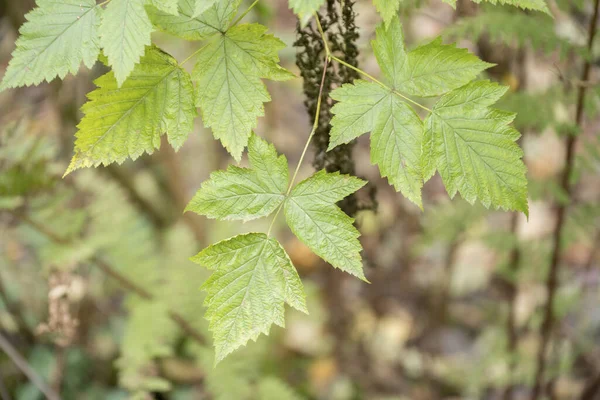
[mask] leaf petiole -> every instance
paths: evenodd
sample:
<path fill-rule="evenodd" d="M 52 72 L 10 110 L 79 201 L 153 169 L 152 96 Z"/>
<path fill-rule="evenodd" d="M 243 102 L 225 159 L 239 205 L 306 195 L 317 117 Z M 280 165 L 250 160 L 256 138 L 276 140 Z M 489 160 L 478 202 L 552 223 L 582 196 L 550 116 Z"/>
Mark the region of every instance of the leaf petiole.
<path fill-rule="evenodd" d="M 330 59 L 328 55 L 324 61 L 323 72 L 319 89 L 319 93 L 313 126 L 306 143 L 291 180 L 286 193 L 286 200 L 289 195 L 293 187 L 299 171 L 304 159 L 312 139 L 318 127 L 319 120 L 322 101 L 323 90 Z M 271 231 L 275 221 L 277 218 L 285 202 L 283 202 L 278 208 L 272 220 L 266 235 L 270 236 Z"/>

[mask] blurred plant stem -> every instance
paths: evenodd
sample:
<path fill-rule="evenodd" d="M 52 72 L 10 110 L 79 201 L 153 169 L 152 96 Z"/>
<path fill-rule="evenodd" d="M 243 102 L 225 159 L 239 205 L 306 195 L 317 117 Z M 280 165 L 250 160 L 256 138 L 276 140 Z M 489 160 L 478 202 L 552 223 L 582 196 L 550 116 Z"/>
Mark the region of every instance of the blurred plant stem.
<path fill-rule="evenodd" d="M 11 397 L 5 384 L 1 369 L 0 370 L 0 399 L 3 400 L 11 400 Z"/>
<path fill-rule="evenodd" d="M 122 287 L 144 299 L 150 301 L 156 297 L 144 288 L 136 284 L 120 273 L 109 264 L 98 256 L 94 255 L 90 260 L 94 264 L 107 275 L 117 281 Z M 206 341 L 202 334 L 195 329 L 191 323 L 174 310 L 168 310 L 169 318 L 177 324 L 184 333 L 199 344 L 205 345 Z M 18 218 L 49 238 L 49 239 L 58 244 L 69 245 L 73 243 L 57 234 L 47 227 L 42 225 L 22 213 L 20 214 L 15 214 Z"/>
<path fill-rule="evenodd" d="M 544 309 L 544 316 L 540 331 L 541 341 L 538 351 L 534 384 L 530 400 L 539 400 L 543 395 L 544 377 L 547 361 L 547 351 L 555 324 L 554 301 L 559 284 L 561 242 L 567 208 L 567 204 L 561 202 L 557 207 L 556 216 L 557 216 L 552 239 L 552 246 L 550 267 L 546 283 L 547 293 L 547 299 Z M 566 143 L 565 166 L 561 178 L 561 187 L 564 193 L 570 198 L 572 193 L 571 176 L 574 166 L 574 157 L 577 135 L 569 135 Z M 593 14 L 589 22 L 587 48 L 591 53 L 596 34 L 600 4 L 600 0 L 595 0 Z M 581 129 L 584 121 L 584 106 L 587 86 L 578 87 L 575 123 Z M 585 61 L 580 81 L 585 82 L 589 81 L 593 60 L 589 57 Z"/>
<path fill-rule="evenodd" d="M 0 301 L 2 301 L 6 310 L 16 324 L 19 332 L 23 341 L 29 344 L 35 343 L 35 336 L 25 320 L 23 312 L 20 307 L 18 303 L 11 301 L 8 295 L 4 281 L 0 270 Z"/>
<path fill-rule="evenodd" d="M 48 400 L 60 400 L 60 396 L 53 391 L 44 381 L 28 363 L 26 359 L 19 354 L 19 353 L 6 337 L 0 332 L 0 348 L 5 353 L 30 381 L 37 388 L 45 395 Z"/>
<path fill-rule="evenodd" d="M 508 282 L 508 297 L 507 302 L 508 310 L 508 314 L 506 322 L 507 350 L 509 357 L 508 366 L 509 382 L 503 394 L 503 400 L 513 400 L 514 394 L 514 372 L 517 366 L 517 356 L 519 337 L 516 315 L 517 299 L 519 292 L 516 278 L 519 271 L 522 257 L 521 250 L 518 241 L 519 223 L 520 213 L 512 212 L 510 219 L 510 232 L 514 242 L 511 249 L 508 260 L 509 277 Z M 527 89 L 527 85 L 528 79 L 526 65 L 526 56 L 525 49 L 521 48 L 516 53 L 516 63 L 515 67 L 518 80 L 518 86 L 517 90 L 523 91 Z M 518 140 L 522 145 L 525 132 L 524 131 L 522 137 Z M 525 160 L 525 153 L 523 157 Z"/>

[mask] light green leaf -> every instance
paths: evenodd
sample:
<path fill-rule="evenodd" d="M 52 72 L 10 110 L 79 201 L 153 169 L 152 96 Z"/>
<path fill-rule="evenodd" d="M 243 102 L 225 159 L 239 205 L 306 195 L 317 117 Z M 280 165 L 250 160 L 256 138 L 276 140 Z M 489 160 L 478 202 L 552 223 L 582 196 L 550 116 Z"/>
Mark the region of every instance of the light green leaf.
<path fill-rule="evenodd" d="M 424 153 L 423 157 L 425 178 L 429 178 L 437 168 L 451 197 L 458 191 L 470 204 L 478 199 L 485 206 L 521 211 L 528 215 L 526 168 L 522 160 L 523 152 L 515 142 L 521 135 L 509 125 L 513 121 L 515 114 L 493 109 L 489 107 L 503 95 L 507 88 L 488 81 L 478 81 L 457 89 L 441 97 L 430 116 L 425 121 Z"/>
<path fill-rule="evenodd" d="M 259 24 L 236 25 L 210 44 L 200 53 L 192 76 L 198 83 L 198 104 L 201 109 L 204 125 L 211 128 L 215 138 L 220 140 L 224 146 L 236 160 L 240 160 L 243 150 L 247 144 L 252 129 L 256 127 L 258 117 L 264 115 L 263 103 L 272 100 L 261 78 L 276 80 L 285 80 L 294 76 L 279 65 L 278 51 L 285 46 L 279 39 L 265 33 L 267 28 Z"/>
<path fill-rule="evenodd" d="M 408 57 L 403 70 L 402 78 L 398 84 L 402 91 L 410 95 L 424 97 L 441 95 L 462 86 L 476 78 L 478 74 L 494 65 L 483 61 L 466 49 L 458 48 L 454 45 L 443 45 L 440 37 L 430 43 L 416 48 L 408 53 Z"/>
<path fill-rule="evenodd" d="M 178 15 L 178 4 L 179 0 L 148 0 L 148 4 L 153 6 L 163 12 L 173 15 Z"/>
<path fill-rule="evenodd" d="M 100 39 L 104 53 L 108 57 L 109 65 L 113 68 L 118 85 L 120 87 L 144 54 L 146 46 L 151 44 L 152 25 L 144 7 L 146 0 L 112 0 L 106 7 L 100 27 Z"/>
<path fill-rule="evenodd" d="M 346 84 L 331 93 L 331 97 L 339 102 L 332 108 L 333 114 L 331 136 L 329 149 L 332 149 L 342 143 L 346 143 L 367 132 L 372 132 L 371 139 L 371 160 L 372 164 L 378 164 L 382 177 L 388 177 L 391 184 L 405 196 L 422 208 L 421 193 L 422 182 L 421 165 L 421 147 L 423 132 L 422 122 L 413 109 L 401 100 L 397 95 L 378 85 L 361 80 L 357 80 L 352 84 Z"/>
<path fill-rule="evenodd" d="M 325 4 L 325 0 L 289 0 L 289 6 L 299 18 L 302 26 L 305 26 L 315 13 Z"/>
<path fill-rule="evenodd" d="M 295 393 L 290 386 L 280 379 L 271 376 L 263 378 L 259 381 L 257 389 L 258 393 L 258 399 L 263 400 L 301 400 L 302 398 Z"/>
<path fill-rule="evenodd" d="M 331 122 L 332 128 L 330 134 L 330 142 L 328 150 L 331 150 L 341 144 L 347 143 L 353 140 L 359 136 L 372 130 L 379 112 L 390 92 L 376 83 L 368 82 L 361 80 L 357 80 L 352 84 L 345 84 L 331 92 L 330 97 L 338 102 L 331 108 L 334 116 Z"/>
<path fill-rule="evenodd" d="M 211 7 L 218 1 L 216 0 L 195 0 L 195 5 L 193 17 L 197 17 L 203 13 Z"/>
<path fill-rule="evenodd" d="M 287 254 L 277 241 L 260 233 L 249 233 L 216 243 L 198 254 L 191 260 L 215 271 L 202 287 L 207 293 L 205 304 L 207 308 L 205 317 L 210 321 L 210 330 L 213 332 L 217 363 L 237 348 L 247 343 L 249 339 L 256 340 L 261 333 L 267 335 L 273 323 L 284 327 L 284 302 L 303 312 L 307 312 L 304 293 L 301 281 Z"/>
<path fill-rule="evenodd" d="M 404 43 L 404 38 L 401 24 L 399 18 L 395 17 L 386 25 L 380 23 L 376 28 L 376 39 L 370 42 L 378 63 L 386 80 L 392 87 L 402 89 L 399 83 L 405 80 L 405 74 L 407 59 L 408 58 Z"/>
<path fill-rule="evenodd" d="M 26 15 L 27 22 L 19 29 L 20 34 L 11 60 L 0 85 L 0 90 L 17 87 L 35 85 L 45 80 L 50 81 L 57 77 L 63 79 L 68 73 L 76 74 L 82 62 L 90 69 L 98 58 L 100 47 L 97 32 L 102 9 L 96 5 L 95 0 L 65 0 L 60 2 L 52 0 L 38 0 L 38 6 Z"/>
<path fill-rule="evenodd" d="M 210 179 L 204 183 L 185 210 L 190 211 L 213 218 L 229 220 L 241 220 L 246 221 L 266 216 L 272 213 L 284 200 L 289 181 L 288 164 L 285 156 L 278 156 L 274 147 L 254 134 L 249 139 L 249 157 L 251 168 L 242 168 L 232 165 L 225 171 L 219 171 L 212 173 Z"/>
<path fill-rule="evenodd" d="M 440 37 L 428 44 L 418 47 L 408 53 L 404 50 L 402 28 L 399 19 L 395 17 L 387 27 L 381 25 L 376 29 L 377 35 L 376 40 L 372 44 L 376 57 L 384 75 L 392 87 L 406 94 L 423 97 L 441 95 L 466 84 L 474 79 L 479 73 L 494 65 L 482 61 L 476 56 L 470 53 L 465 49 L 458 48 L 454 45 L 443 45 Z"/>
<path fill-rule="evenodd" d="M 472 0 L 476 3 L 480 3 L 483 1 L 488 2 L 494 5 L 498 4 L 503 5 L 509 5 L 517 7 L 528 10 L 540 11 L 552 16 L 548 8 L 547 4 L 545 0 Z"/>
<path fill-rule="evenodd" d="M 390 93 L 381 108 L 374 128 L 371 135 L 371 163 L 378 164 L 382 178 L 387 176 L 391 184 L 407 198 L 422 208 L 421 191 L 422 184 L 421 159 L 421 151 L 423 136 L 423 123 L 414 110 L 394 94 Z"/>
<path fill-rule="evenodd" d="M 377 10 L 381 15 L 386 25 L 390 23 L 394 16 L 398 15 L 397 14 L 402 0 L 372 0 Z"/>
<path fill-rule="evenodd" d="M 341 175 L 337 173 L 328 173 L 323 170 L 298 184 L 292 191 L 284 206 L 287 223 L 295 235 L 315 253 L 333 266 L 365 280 L 360 253 L 362 248 L 358 240 L 359 232 L 353 225 L 354 219 L 345 214 L 336 203 L 364 186 L 366 182 L 353 176 Z"/>
<path fill-rule="evenodd" d="M 226 31 L 237 11 L 241 0 L 222 0 L 217 2 L 200 13 L 197 13 L 197 5 L 196 0 L 179 0 L 179 15 L 172 15 L 159 9 L 151 7 L 147 9 L 152 22 L 159 30 L 187 40 L 194 41 L 202 40 L 214 34 Z M 208 4 L 212 0 L 197 0 Z"/>
<path fill-rule="evenodd" d="M 528 10 L 540 11 L 549 15 L 549 16 L 553 16 L 552 15 L 548 8 L 547 4 L 545 0 L 472 0 L 476 3 L 486 2 L 490 3 L 494 5 L 500 4 L 501 5 L 509 5 L 517 7 Z M 456 8 L 456 0 L 441 0 L 450 5 L 454 8 Z"/>
<path fill-rule="evenodd" d="M 121 163 L 128 157 L 135 159 L 145 152 L 150 153 L 160 146 L 160 136 L 165 132 L 170 142 L 176 149 L 180 147 L 193 127 L 193 121 L 196 114 L 193 87 L 189 74 L 179 66 L 176 60 L 156 47 L 148 47 L 146 53 L 123 86 L 119 88 L 113 70 L 95 81 L 98 88 L 88 95 L 90 101 L 83 106 L 82 110 L 85 115 L 78 126 L 75 154 L 67 173 L 79 168 L 110 164 L 115 161 Z"/>

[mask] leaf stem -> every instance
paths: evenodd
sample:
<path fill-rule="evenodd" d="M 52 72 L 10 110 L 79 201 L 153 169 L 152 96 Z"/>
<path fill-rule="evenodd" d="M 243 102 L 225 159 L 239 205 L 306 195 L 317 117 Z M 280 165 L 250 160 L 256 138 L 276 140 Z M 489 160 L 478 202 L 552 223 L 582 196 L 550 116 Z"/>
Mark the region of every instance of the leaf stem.
<path fill-rule="evenodd" d="M 323 41 L 326 53 L 328 59 L 331 59 L 332 55 L 330 50 L 329 47 L 328 42 L 324 33 L 319 17 L 317 13 L 314 14 L 318 29 Z"/>
<path fill-rule="evenodd" d="M 207 47 L 210 43 L 210 41 L 209 41 L 202 46 L 181 62 L 178 64 L 181 66 L 188 62 L 190 60 L 198 54 Z M 214 34 L 207 39 L 210 39 L 216 35 L 217 34 Z"/>
<path fill-rule="evenodd" d="M 321 81 L 319 89 L 319 93 L 313 126 L 295 170 L 291 179 L 285 196 L 287 201 L 295 182 L 301 166 L 303 162 L 312 139 L 313 138 L 318 127 L 324 87 L 325 81 L 330 59 L 329 54 L 325 59 Z M 284 204 L 285 200 L 279 207 L 272 220 L 267 232 L 267 236 L 269 237 L 274 224 Z"/>
<path fill-rule="evenodd" d="M 315 18 L 317 25 L 319 31 L 323 40 L 326 53 L 328 58 L 337 62 L 345 66 L 366 77 L 379 85 L 385 89 L 390 91 L 396 95 L 416 106 L 431 113 L 433 111 L 425 106 L 413 100 L 394 89 L 390 87 L 366 72 L 365 71 L 350 64 L 333 55 L 329 48 L 328 43 L 321 25 L 320 20 L 317 13 L 315 14 Z"/>
<path fill-rule="evenodd" d="M 230 26 L 228 29 L 228 30 L 233 27 L 237 25 L 250 11 L 250 10 L 256 6 L 259 1 L 260 0 L 255 0 L 249 7 L 249 8 L 244 11 Z"/>

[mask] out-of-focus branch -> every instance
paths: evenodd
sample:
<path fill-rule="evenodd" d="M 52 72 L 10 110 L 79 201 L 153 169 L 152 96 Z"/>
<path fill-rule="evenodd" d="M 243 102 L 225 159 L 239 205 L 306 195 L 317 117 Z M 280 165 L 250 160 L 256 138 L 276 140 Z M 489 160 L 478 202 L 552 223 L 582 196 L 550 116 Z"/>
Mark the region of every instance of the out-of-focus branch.
<path fill-rule="evenodd" d="M 163 137 L 162 149 L 159 155 L 167 174 L 166 185 L 172 200 L 178 213 L 182 213 L 184 222 L 192 232 L 197 242 L 202 243 L 206 240 L 202 224 L 197 218 L 195 214 L 189 212 L 183 213 L 183 211 L 187 205 L 188 199 L 186 193 L 186 188 L 183 176 L 183 171 L 174 151 Z"/>
<path fill-rule="evenodd" d="M 558 286 L 560 253 L 562 236 L 567 208 L 567 204 L 559 204 L 557 208 L 557 218 L 553 234 L 551 263 L 546 284 L 548 296 L 544 310 L 544 318 L 540 329 L 541 341 L 537 356 L 537 363 L 533 390 L 531 396 L 531 400 L 537 400 L 541 397 L 547 360 L 546 356 L 547 350 L 555 323 L 554 306 L 554 301 Z M 576 136 L 572 135 L 567 138 L 565 161 L 565 167 L 561 179 L 561 187 L 566 196 L 571 196 L 571 185 L 570 178 L 573 170 Z M 591 51 L 596 33 L 600 4 L 600 0 L 594 0 L 594 11 L 589 24 L 587 48 Z M 578 91 L 575 122 L 577 126 L 581 127 L 583 123 L 584 111 L 584 104 L 587 86 L 579 86 Z M 585 62 L 580 81 L 585 82 L 589 81 L 593 61 L 588 59 Z"/>
<path fill-rule="evenodd" d="M 123 189 L 125 189 L 127 195 L 136 208 L 143 212 L 150 220 L 157 229 L 163 229 L 169 225 L 169 218 L 164 213 L 157 209 L 141 195 L 135 186 L 131 177 L 123 168 L 113 164 L 101 169 L 104 171 L 113 179 L 118 182 Z"/>
<path fill-rule="evenodd" d="M 35 336 L 29 327 L 23 316 L 22 311 L 18 305 L 10 300 L 4 284 L 3 278 L 0 272 L 0 301 L 2 301 L 5 306 L 6 311 L 10 314 L 11 317 L 16 323 L 22 338 L 28 343 L 35 343 Z"/>
<path fill-rule="evenodd" d="M 3 334 L 0 332 L 0 348 L 27 377 L 31 382 L 34 385 L 45 395 L 48 400 L 60 400 L 59 395 L 52 390 L 46 383 L 31 367 L 25 359 L 18 352 Z"/>
<path fill-rule="evenodd" d="M 144 299 L 151 301 L 155 298 L 153 294 L 121 274 L 108 263 L 98 256 L 93 256 L 91 260 L 96 266 L 106 274 L 118 282 L 122 287 Z M 170 310 L 168 314 L 171 320 L 175 322 L 190 338 L 202 345 L 206 344 L 206 341 L 200 332 L 193 328 L 192 324 L 177 312 Z M 57 234 L 48 228 L 26 216 L 21 214 L 17 216 L 22 220 L 56 243 L 65 245 L 69 245 L 71 242 Z"/>

